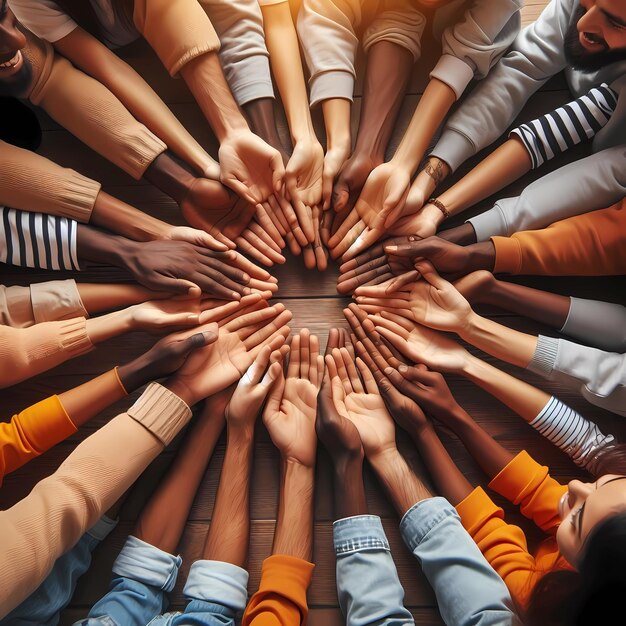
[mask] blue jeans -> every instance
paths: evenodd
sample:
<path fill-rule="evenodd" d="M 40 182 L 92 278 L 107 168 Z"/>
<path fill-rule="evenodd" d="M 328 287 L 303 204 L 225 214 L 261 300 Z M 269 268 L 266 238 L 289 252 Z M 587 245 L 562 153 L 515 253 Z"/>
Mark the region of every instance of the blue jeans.
<path fill-rule="evenodd" d="M 443 497 L 433 497 L 419 502 L 406 512 L 401 521 L 400 528 L 404 541 L 420 563 L 423 571 L 435 593 L 442 618 L 448 626 L 490 626 L 521 625 L 512 608 L 513 604 L 507 586 L 487 561 L 472 538 L 462 525 L 456 509 Z"/>
<path fill-rule="evenodd" d="M 346 626 L 377 625 L 394 626 L 414 623 L 412 615 L 403 605 L 404 593 L 390 552 L 390 548 L 379 517 L 368 515 L 364 515 L 341 519 L 333 523 L 334 544 L 336 557 L 336 574 L 339 603 L 346 618 Z"/>
<path fill-rule="evenodd" d="M 74 547 L 56 560 L 52 570 L 41 584 L 32 594 L 0 621 L 0 626 L 57 626 L 59 619 L 59 613 L 69 602 L 73 595 L 78 578 L 88 570 L 91 563 L 93 550 L 116 527 L 117 523 L 104 515 L 90 530 L 86 532 Z"/>
<path fill-rule="evenodd" d="M 234 626 L 236 617 L 245 607 L 247 600 L 248 573 L 235 565 L 219 561 L 199 560 L 193 563 L 184 589 L 185 595 L 189 600 L 184 612 L 163 613 L 167 605 L 167 593 L 173 589 L 182 560 L 130 535 L 115 562 L 113 568 L 113 578 L 108 593 L 93 606 L 87 618 L 76 622 L 74 626 L 172 626 L 182 624 L 193 626 Z"/>

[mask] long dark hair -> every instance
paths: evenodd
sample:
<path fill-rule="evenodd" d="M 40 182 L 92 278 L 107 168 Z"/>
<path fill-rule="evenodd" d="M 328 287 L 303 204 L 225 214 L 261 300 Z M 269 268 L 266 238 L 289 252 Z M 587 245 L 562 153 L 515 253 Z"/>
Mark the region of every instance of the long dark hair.
<path fill-rule="evenodd" d="M 598 624 L 610 624 L 614 622 L 613 615 L 623 616 L 624 599 L 626 595 L 626 510 L 608 518 L 594 528 L 586 539 L 580 563 L 577 571 L 560 570 L 550 572 L 543 576 L 533 589 L 527 610 L 525 623 L 529 626 L 594 626 Z M 598 453 L 595 465 L 598 476 L 609 474 L 626 475 L 626 444 L 618 444 L 613 446 L 609 445 Z"/>

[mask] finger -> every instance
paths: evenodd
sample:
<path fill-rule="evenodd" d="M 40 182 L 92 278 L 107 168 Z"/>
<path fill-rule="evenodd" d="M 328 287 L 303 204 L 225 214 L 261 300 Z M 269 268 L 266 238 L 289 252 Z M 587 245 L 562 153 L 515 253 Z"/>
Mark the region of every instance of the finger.
<path fill-rule="evenodd" d="M 332 353 L 333 358 L 335 362 L 336 367 L 338 376 L 340 378 L 344 392 L 344 393 L 348 394 L 352 393 L 353 389 L 352 383 L 345 364 L 343 357 L 341 353 L 341 349 L 335 349 Z"/>
<path fill-rule="evenodd" d="M 276 196 L 272 195 L 268 198 L 267 202 L 271 211 L 268 211 L 271 217 L 273 215 L 280 224 L 279 230 L 283 236 L 290 232 L 290 228 L 287 220 Z"/>
<path fill-rule="evenodd" d="M 403 274 L 402 274 L 388 284 L 387 291 L 391 292 L 401 290 L 404 286 L 409 285 L 417 281 L 420 277 L 420 273 L 416 270 L 412 270 Z"/>
<path fill-rule="evenodd" d="M 243 231 L 241 237 L 249 243 L 252 248 L 271 261 L 270 265 L 274 263 L 281 263 L 285 262 L 285 259 L 281 252 L 274 247 L 268 244 L 249 227 L 249 228 Z M 245 251 L 250 252 L 249 248 Z"/>
<path fill-rule="evenodd" d="M 404 328 L 393 321 L 385 318 L 379 315 L 375 315 L 370 318 L 375 325 L 376 330 L 380 332 L 381 327 L 386 329 L 393 333 L 397 334 L 400 337 L 405 340 L 408 339 L 409 331 Z"/>
<path fill-rule="evenodd" d="M 258 222 L 251 222 L 248 227 L 249 231 L 254 234 L 260 239 L 269 247 L 280 253 L 282 248 L 268 233 Z M 281 240 L 285 243 L 281 236 Z"/>
<path fill-rule="evenodd" d="M 272 171 L 272 185 L 275 192 L 279 192 L 282 188 L 283 182 L 285 175 L 285 170 L 283 160 L 281 155 L 276 149 L 270 160 L 270 167 Z"/>
<path fill-rule="evenodd" d="M 295 209 L 299 224 L 306 238 L 307 243 L 313 243 L 315 236 L 313 225 L 312 208 L 299 201 L 295 201 Z"/>
<path fill-rule="evenodd" d="M 261 345 L 269 338 L 273 336 L 283 328 L 285 328 L 287 323 L 291 320 L 292 314 L 289 310 L 284 310 L 274 319 L 262 325 L 257 329 L 243 341 L 244 347 L 249 350 Z"/>
<path fill-rule="evenodd" d="M 234 332 L 238 333 L 243 330 L 243 334 L 245 334 L 245 328 L 263 321 L 276 317 L 279 313 L 285 309 L 283 304 L 276 305 L 241 315 L 230 321 L 223 327 L 230 332 Z"/>
<path fill-rule="evenodd" d="M 292 232 L 288 232 L 285 236 L 289 249 L 294 256 L 297 256 L 301 254 L 302 250 L 301 246 L 298 243 L 295 237 Z"/>
<path fill-rule="evenodd" d="M 290 349 L 290 357 L 287 372 L 287 378 L 298 378 L 300 369 L 300 335 L 298 334 L 292 337 Z"/>
<path fill-rule="evenodd" d="M 320 356 L 319 347 L 319 338 L 315 335 L 311 335 L 309 342 L 310 349 L 309 360 L 309 372 L 308 377 L 310 382 L 317 388 L 321 383 L 321 377 L 319 369 L 319 360 Z"/>
<path fill-rule="evenodd" d="M 343 255 L 342 260 L 346 261 L 358 255 L 377 241 L 385 232 L 383 229 L 368 227 L 362 231 L 351 246 L 347 249 Z"/>
<path fill-rule="evenodd" d="M 341 348 L 340 351 L 341 357 L 343 360 L 344 366 L 346 370 L 352 386 L 353 390 L 358 393 L 363 393 L 364 389 L 357 370 L 355 366 L 354 362 L 351 358 L 349 353 L 346 348 Z"/>
<path fill-rule="evenodd" d="M 381 334 L 382 337 L 388 341 L 395 348 L 400 352 L 403 353 L 406 351 L 407 347 L 406 341 L 401 338 L 400 336 L 387 328 L 380 326 L 376 326 L 377 331 Z"/>
<path fill-rule="evenodd" d="M 240 379 L 240 384 L 247 384 L 251 386 L 258 384 L 264 374 L 269 363 L 270 355 L 272 351 L 269 346 L 264 346 L 255 359 Z"/>
<path fill-rule="evenodd" d="M 258 290 L 259 292 L 263 292 L 270 291 L 268 292 L 273 293 L 278 290 L 278 286 L 276 282 L 263 281 L 255 279 L 250 279 L 248 286 L 251 289 Z"/>
<path fill-rule="evenodd" d="M 407 309 L 410 305 L 408 294 L 399 293 L 395 293 L 393 297 L 383 298 L 360 295 L 355 296 L 356 302 L 360 305 L 365 304 L 379 306 L 388 309 Z"/>
<path fill-rule="evenodd" d="M 357 224 L 362 221 L 358 213 L 353 210 L 348 213 L 348 214 L 331 237 L 328 243 L 329 247 L 332 248 L 339 244 L 346 236 L 351 229 Z"/>
<path fill-rule="evenodd" d="M 255 218 L 258 223 L 272 238 L 280 247 L 282 249 L 286 245 L 282 236 L 286 233 L 282 232 L 282 226 L 267 203 L 257 205 L 256 209 Z"/>
<path fill-rule="evenodd" d="M 390 320 L 397 324 L 409 332 L 415 329 L 416 325 L 415 323 L 399 315 L 395 312 L 391 312 L 386 310 L 382 310 L 380 314 L 383 318 Z"/>
<path fill-rule="evenodd" d="M 315 255 L 316 264 L 319 271 L 325 271 L 328 266 L 328 252 L 322 243 L 320 236 L 316 236 L 316 241 L 312 244 Z"/>
<path fill-rule="evenodd" d="M 357 357 L 356 360 L 356 365 L 363 381 L 364 386 L 366 391 L 371 394 L 380 395 L 378 387 L 372 373 L 365 363 L 361 358 Z"/>
<path fill-rule="evenodd" d="M 365 266 L 369 263 L 378 259 L 387 259 L 383 248 L 383 244 L 381 243 L 360 255 L 352 259 L 341 264 L 339 269 L 342 274 L 359 268 Z M 370 269 L 379 265 L 377 264 L 367 268 Z"/>
<path fill-rule="evenodd" d="M 235 193 L 248 202 L 255 205 L 262 199 L 254 195 L 248 186 L 239 180 L 234 175 L 230 174 L 221 178 L 222 183 L 232 189 Z"/>
<path fill-rule="evenodd" d="M 315 269 L 316 265 L 316 259 L 315 252 L 313 248 L 312 244 L 309 244 L 302 249 L 302 254 L 305 267 L 310 270 Z"/>
<path fill-rule="evenodd" d="M 218 307 L 205 311 L 201 315 L 202 323 L 211 322 L 224 322 L 224 320 L 234 313 L 239 311 L 243 308 L 248 307 L 257 303 L 260 302 L 261 298 L 258 294 L 251 294 L 243 297 L 241 300 L 229 302 Z"/>
<path fill-rule="evenodd" d="M 334 216 L 330 209 L 324 207 L 324 211 L 322 215 L 320 227 L 320 237 L 323 244 L 327 246 L 331 235 L 331 228 L 333 221 Z"/>
<path fill-rule="evenodd" d="M 249 255 L 259 262 L 269 267 L 274 266 L 274 261 L 268 256 L 255 247 L 246 240 L 243 236 L 240 236 L 235 239 L 237 245 L 240 250 Z"/>
<path fill-rule="evenodd" d="M 339 348 L 339 340 L 340 330 L 337 328 L 330 328 L 328 338 L 325 351 L 325 355 L 330 354 L 334 348 Z"/>
<path fill-rule="evenodd" d="M 304 380 L 309 380 L 310 354 L 311 349 L 310 344 L 310 333 L 308 329 L 301 329 L 300 334 L 300 364 L 299 377 Z"/>
<path fill-rule="evenodd" d="M 240 306 L 229 315 L 218 321 L 220 327 L 226 326 L 227 324 L 245 314 L 255 311 L 268 308 L 269 304 L 266 300 L 261 297 L 260 299 L 247 306 L 242 306 L 241 301 L 234 304 L 239 304 Z M 257 297 L 259 297 L 259 294 L 251 294 Z"/>
<path fill-rule="evenodd" d="M 279 368 L 276 379 L 270 390 L 263 413 L 263 420 L 266 425 L 268 418 L 271 418 L 279 412 L 285 385 L 285 378 L 281 369 Z"/>

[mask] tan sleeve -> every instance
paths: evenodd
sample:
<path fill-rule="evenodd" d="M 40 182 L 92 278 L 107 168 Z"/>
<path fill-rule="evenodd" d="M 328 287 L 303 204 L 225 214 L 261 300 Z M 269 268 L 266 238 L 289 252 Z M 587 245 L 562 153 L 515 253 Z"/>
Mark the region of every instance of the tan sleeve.
<path fill-rule="evenodd" d="M 52 475 L 39 482 L 29 495 L 8 510 L 0 512 L 0 561 L 4 565 L 0 570 L 0 619 L 32 593 L 51 570 L 56 559 L 74 545 L 80 538 L 99 518 L 133 483 L 149 464 L 163 449 L 163 433 L 182 428 L 190 420 L 191 410 L 182 400 L 160 385 L 152 383 L 129 412 L 120 414 L 81 443 Z M 150 404 L 149 416 L 145 411 L 144 404 Z"/>
<path fill-rule="evenodd" d="M 65 217 L 84 223 L 89 222 L 94 204 L 101 187 L 100 183 L 90 179 L 69 168 L 64 168 L 44 157 L 33 152 L 0 141 L 0 204 L 13 208 Z"/>
<path fill-rule="evenodd" d="M 183 66 L 191 60 L 205 53 L 219 51 L 220 41 L 213 25 L 197 0 L 134 0 L 134 10 L 133 17 L 136 28 L 142 34 L 159 57 L 171 76 L 175 77 Z"/>
<path fill-rule="evenodd" d="M 29 97 L 32 103 L 41 107 L 56 121 L 90 147 L 137 180 L 141 178 L 148 167 L 167 147 L 165 143 L 134 117 L 108 88 L 72 65 L 67 59 L 56 55 L 46 82 L 40 81 Z"/>
<path fill-rule="evenodd" d="M 85 318 L 80 317 L 64 321 L 45 322 L 26 328 L 13 328 L 5 326 L 0 326 L 0 388 L 16 384 L 91 350 L 93 345 L 88 337 Z"/>
<path fill-rule="evenodd" d="M 17 328 L 25 328 L 44 321 L 54 321 L 79 317 L 89 317 L 80 296 L 76 282 L 72 279 L 32 283 L 30 287 L 18 286 L 7 287 L 0 284 L 0 324 Z"/>

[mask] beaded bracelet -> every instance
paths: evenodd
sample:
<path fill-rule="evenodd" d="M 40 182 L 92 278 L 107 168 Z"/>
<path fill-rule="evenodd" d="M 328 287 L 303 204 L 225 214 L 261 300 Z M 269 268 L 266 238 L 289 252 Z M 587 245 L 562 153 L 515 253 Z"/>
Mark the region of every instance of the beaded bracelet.
<path fill-rule="evenodd" d="M 438 198 L 432 197 L 428 200 L 428 204 L 432 204 L 436 206 L 443 214 L 446 219 L 450 217 L 450 214 L 448 210 L 445 206 Z"/>

